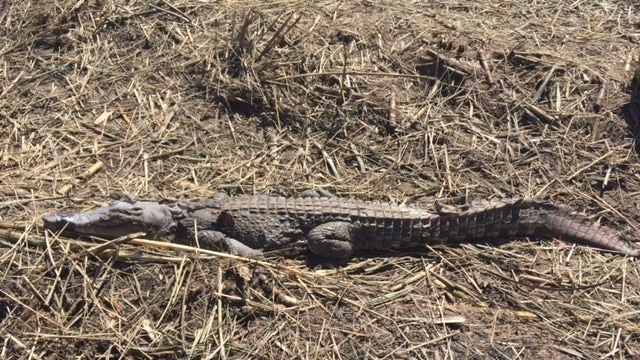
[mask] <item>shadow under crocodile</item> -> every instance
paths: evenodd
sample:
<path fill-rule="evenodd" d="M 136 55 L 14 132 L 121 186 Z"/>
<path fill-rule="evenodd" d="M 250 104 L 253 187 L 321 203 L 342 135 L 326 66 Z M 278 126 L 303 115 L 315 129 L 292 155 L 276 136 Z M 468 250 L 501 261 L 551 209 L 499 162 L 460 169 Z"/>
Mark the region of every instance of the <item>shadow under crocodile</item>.
<path fill-rule="evenodd" d="M 626 91 L 630 96 L 630 101 L 621 108 L 622 117 L 624 118 L 632 134 L 635 141 L 635 152 L 640 155 L 640 64 L 637 64 L 635 74 L 630 84 L 627 86 Z"/>

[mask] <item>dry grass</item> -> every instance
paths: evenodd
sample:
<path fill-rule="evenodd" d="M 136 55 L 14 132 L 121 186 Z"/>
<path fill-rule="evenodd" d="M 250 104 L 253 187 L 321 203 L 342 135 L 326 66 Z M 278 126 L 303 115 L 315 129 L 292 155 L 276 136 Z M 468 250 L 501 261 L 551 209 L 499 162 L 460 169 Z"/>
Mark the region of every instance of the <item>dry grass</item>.
<path fill-rule="evenodd" d="M 525 3 L 521 1 L 405 2 L 278 2 L 256 7 L 250 1 L 70 1 L 4 2 L 0 6 L 0 170 L 0 216 L 6 229 L 0 248 L 0 357 L 11 359 L 96 358 L 412 358 L 445 359 L 631 358 L 640 356 L 640 274 L 634 260 L 554 240 L 435 247 L 426 253 L 354 259 L 346 268 L 312 271 L 303 257 L 253 262 L 133 242 L 108 248 L 42 233 L 37 224 L 40 215 L 61 210 L 79 211 L 107 203 L 107 194 L 122 191 L 150 198 L 196 198 L 219 188 L 231 193 L 274 193 L 290 195 L 320 184 L 342 196 L 428 204 L 436 198 L 536 195 L 578 208 L 632 238 L 640 233 L 640 167 L 633 137 L 640 133 L 638 121 L 640 85 L 631 82 L 640 40 L 638 9 L 634 6 L 594 0 Z"/>

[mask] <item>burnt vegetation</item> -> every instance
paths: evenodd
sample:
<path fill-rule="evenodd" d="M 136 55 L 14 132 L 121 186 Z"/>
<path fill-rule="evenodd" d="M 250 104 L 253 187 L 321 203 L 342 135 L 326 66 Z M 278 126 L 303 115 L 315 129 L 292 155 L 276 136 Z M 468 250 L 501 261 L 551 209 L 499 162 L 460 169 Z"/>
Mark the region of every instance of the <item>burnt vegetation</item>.
<path fill-rule="evenodd" d="M 639 356 L 640 273 L 632 259 L 551 239 L 429 248 L 424 253 L 354 259 L 344 267 L 314 271 L 301 256 L 252 261 L 178 247 L 135 240 L 96 248 L 100 239 L 73 239 L 41 231 L 40 216 L 51 212 L 88 210 L 109 202 L 108 194 L 119 192 L 146 198 L 198 198 L 220 189 L 229 193 L 292 195 L 320 185 L 341 196 L 418 204 L 455 199 L 537 196 L 574 207 L 631 239 L 638 239 L 640 216 L 640 167 L 638 159 L 638 8 L 631 2 L 568 1 L 526 4 L 520 1 L 485 1 L 416 3 L 327 1 L 256 4 L 250 1 L 71 1 L 0 2 L 0 270 L 0 353 L 3 358 L 284 358 L 631 358 Z"/>

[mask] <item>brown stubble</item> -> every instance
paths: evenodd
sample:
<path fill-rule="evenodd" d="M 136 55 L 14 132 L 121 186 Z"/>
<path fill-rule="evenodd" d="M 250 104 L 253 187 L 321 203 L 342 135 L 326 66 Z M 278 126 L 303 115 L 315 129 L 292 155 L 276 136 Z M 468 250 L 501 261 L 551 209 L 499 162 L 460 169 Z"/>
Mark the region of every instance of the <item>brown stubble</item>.
<path fill-rule="evenodd" d="M 515 241 L 500 245 L 431 246 L 425 253 L 355 259 L 339 269 L 312 271 L 301 257 L 248 263 L 190 248 L 129 241 L 94 254 L 86 251 L 96 245 L 41 232 L 38 217 L 50 212 L 88 210 L 107 204 L 109 192 L 124 191 L 145 198 L 196 198 L 220 189 L 232 193 L 292 195 L 321 184 L 340 196 L 431 205 L 434 199 L 536 196 L 569 206 L 631 238 L 637 238 L 640 196 L 639 164 L 632 139 L 635 115 L 623 119 L 620 109 L 630 101 L 627 86 L 637 65 L 637 8 L 603 1 L 535 2 L 510 1 L 426 2 L 272 2 L 261 4 L 251 1 L 3 1 L 0 10 L 0 218 L 16 226 L 0 244 L 0 355 L 9 358 L 137 357 L 250 358 L 634 358 L 640 353 L 637 305 L 640 274 L 631 259 L 557 241 Z M 257 282 L 244 281 L 243 262 Z M 276 290 L 299 301 L 282 301 Z"/>

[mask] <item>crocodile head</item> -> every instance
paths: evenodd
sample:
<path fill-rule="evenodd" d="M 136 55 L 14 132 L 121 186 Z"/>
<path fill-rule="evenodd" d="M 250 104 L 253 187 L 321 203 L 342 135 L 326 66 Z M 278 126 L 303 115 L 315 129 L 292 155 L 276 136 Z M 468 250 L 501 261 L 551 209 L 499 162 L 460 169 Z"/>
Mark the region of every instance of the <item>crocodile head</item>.
<path fill-rule="evenodd" d="M 54 231 L 68 231 L 80 234 L 108 238 L 113 238 L 143 231 L 149 238 L 160 238 L 170 233 L 175 227 L 172 209 L 166 205 L 153 202 L 133 202 L 117 201 L 108 206 L 84 213 L 72 214 L 66 214 L 62 213 L 46 215 L 43 218 L 45 228 Z"/>

